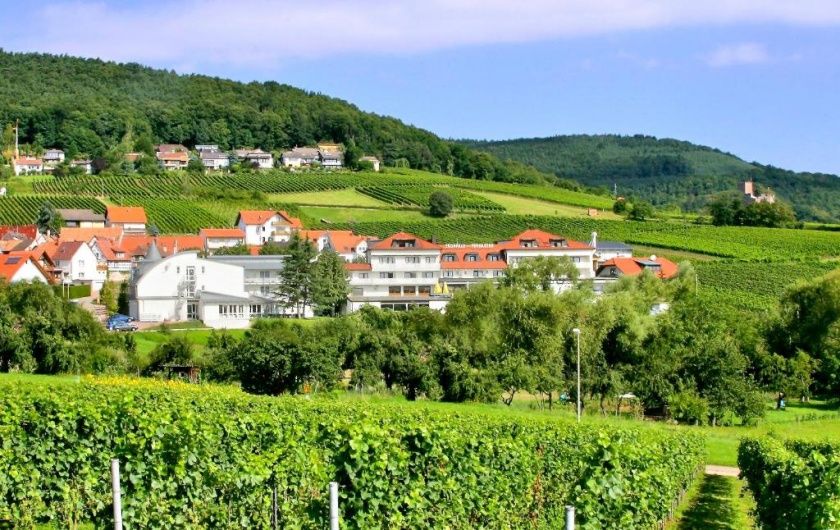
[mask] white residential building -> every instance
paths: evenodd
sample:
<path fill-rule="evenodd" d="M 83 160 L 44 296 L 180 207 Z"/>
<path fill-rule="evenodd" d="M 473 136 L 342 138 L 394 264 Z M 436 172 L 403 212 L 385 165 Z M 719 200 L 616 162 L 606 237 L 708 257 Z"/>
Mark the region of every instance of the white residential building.
<path fill-rule="evenodd" d="M 227 229 L 203 229 L 199 232 L 199 236 L 204 240 L 204 249 L 211 252 L 217 249 L 237 246 L 245 244 L 245 233 L 240 228 L 229 228 Z"/>
<path fill-rule="evenodd" d="M 30 252 L 26 251 L 14 251 L 6 254 L 0 254 L 0 279 L 9 283 L 22 282 L 20 281 L 49 283 L 48 274 L 34 258 Z"/>
<path fill-rule="evenodd" d="M 269 242 L 280 243 L 289 241 L 293 232 L 302 228 L 300 220 L 289 215 L 283 211 L 259 210 L 242 210 L 239 214 L 236 221 L 236 226 L 245 233 L 245 244 L 251 246 L 258 246 Z"/>
<path fill-rule="evenodd" d="M 382 240 L 369 244 L 367 252 L 367 263 L 348 263 L 346 267 L 350 275 L 351 294 L 348 298 L 347 311 L 352 313 L 365 305 L 401 310 L 421 306 L 443 310 L 450 297 L 443 293 L 439 284 L 441 247 L 411 234 L 401 232 Z"/>
<path fill-rule="evenodd" d="M 107 266 L 103 267 L 88 244 L 82 241 L 61 242 L 50 257 L 55 264 L 55 268 L 60 272 L 60 279 L 62 283 L 83 284 L 90 284 L 93 291 L 98 291 L 107 278 Z"/>
<path fill-rule="evenodd" d="M 360 162 L 370 162 L 375 172 L 379 172 L 381 163 L 379 159 L 373 156 L 364 156 L 359 159 Z"/>
<path fill-rule="evenodd" d="M 51 171 L 57 166 L 65 161 L 65 154 L 63 150 L 57 149 L 47 149 L 44 153 L 42 158 L 46 171 Z"/>
<path fill-rule="evenodd" d="M 44 164 L 42 159 L 31 157 L 21 157 L 13 159 L 12 163 L 15 175 L 40 174 L 44 172 Z"/>
<path fill-rule="evenodd" d="M 307 147 L 294 147 L 293 149 L 283 152 L 281 158 L 282 166 L 295 168 L 293 167 L 309 166 L 313 163 L 319 161 L 319 152 L 317 148 Z"/>
<path fill-rule="evenodd" d="M 585 243 L 568 239 L 564 237 L 539 230 L 527 230 L 515 236 L 511 240 L 499 242 L 496 247 L 502 252 L 508 267 L 515 267 L 524 260 L 531 259 L 539 256 L 569 258 L 579 271 L 579 279 L 584 280 L 595 278 L 595 248 Z M 568 286 L 568 282 L 560 281 L 556 287 L 561 288 Z"/>
<path fill-rule="evenodd" d="M 228 154 L 224 152 L 216 150 L 199 150 L 199 158 L 206 169 L 213 170 L 220 170 L 227 169 L 230 164 L 230 159 Z"/>
<path fill-rule="evenodd" d="M 88 159 L 79 159 L 77 160 L 73 160 L 69 163 L 71 168 L 79 168 L 83 170 L 85 174 L 90 175 L 93 171 L 92 161 Z"/>
<path fill-rule="evenodd" d="M 260 149 L 240 149 L 235 151 L 236 156 L 240 161 L 243 166 L 251 166 L 260 169 L 270 169 L 274 167 L 273 155 Z"/>

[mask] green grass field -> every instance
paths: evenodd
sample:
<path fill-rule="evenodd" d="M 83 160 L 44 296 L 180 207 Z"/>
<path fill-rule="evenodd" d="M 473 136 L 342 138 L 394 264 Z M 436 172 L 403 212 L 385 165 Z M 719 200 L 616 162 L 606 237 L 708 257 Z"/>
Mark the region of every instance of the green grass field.
<path fill-rule="evenodd" d="M 390 209 L 379 209 L 340 207 L 300 206 L 300 212 L 320 222 L 337 223 L 374 222 L 426 221 L 433 219 L 419 209 L 394 208 Z M 451 214 L 448 218 L 455 219 L 461 218 L 474 217 L 474 214 Z"/>
<path fill-rule="evenodd" d="M 505 207 L 507 213 L 522 215 L 539 215 L 569 217 L 588 217 L 588 213 L 586 208 L 561 204 L 542 200 L 495 192 L 481 191 L 471 191 L 476 195 L 482 196 L 495 202 Z M 600 210 L 597 218 L 606 219 L 619 219 L 619 217 L 610 210 Z"/>

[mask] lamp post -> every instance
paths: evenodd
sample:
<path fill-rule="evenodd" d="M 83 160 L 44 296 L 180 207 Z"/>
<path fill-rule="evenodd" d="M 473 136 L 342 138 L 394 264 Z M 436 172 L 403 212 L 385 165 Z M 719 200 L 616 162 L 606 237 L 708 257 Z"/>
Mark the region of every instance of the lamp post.
<path fill-rule="evenodd" d="M 577 422 L 580 422 L 581 418 L 581 379 L 580 356 L 580 337 L 581 331 L 579 328 L 575 328 L 571 331 L 576 335 L 577 349 L 577 360 L 576 364 L 577 378 L 576 406 L 577 418 Z"/>

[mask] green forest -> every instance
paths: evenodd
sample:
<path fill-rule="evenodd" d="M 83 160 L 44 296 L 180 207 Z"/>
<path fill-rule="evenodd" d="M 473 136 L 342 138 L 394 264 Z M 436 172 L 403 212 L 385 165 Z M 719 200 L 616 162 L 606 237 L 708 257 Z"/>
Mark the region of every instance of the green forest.
<path fill-rule="evenodd" d="M 799 173 L 753 162 L 749 163 L 729 153 L 684 141 L 641 135 L 628 136 L 610 135 L 568 135 L 543 138 L 533 138 L 494 142 L 462 141 L 466 145 L 493 154 L 505 160 L 515 160 L 554 174 L 557 178 L 576 181 L 582 185 L 612 189 L 617 185 L 619 195 L 638 196 L 660 206 L 674 206 L 691 211 L 701 210 L 721 193 L 737 193 L 737 185 L 743 179 L 754 179 L 759 189 L 770 188 L 782 199 L 791 204 L 799 219 L 826 222 L 840 222 L 840 178 L 834 175 L 814 173 Z"/>
<path fill-rule="evenodd" d="M 4 156 L 10 157 L 9 145 L 13 142 L 11 124 L 20 120 L 21 142 L 26 150 L 35 152 L 52 147 L 63 148 L 69 157 L 113 158 L 113 150 L 150 152 L 155 143 L 182 143 L 188 147 L 212 142 L 224 149 L 255 146 L 271 152 L 322 141 L 354 144 L 364 153 L 380 157 L 387 165 L 397 165 L 478 179 L 518 182 L 554 182 L 554 177 L 514 161 L 503 162 L 493 156 L 441 139 L 425 130 L 409 126 L 396 119 L 365 112 L 344 101 L 274 82 L 244 83 L 198 75 L 183 75 L 133 64 L 120 64 L 98 60 L 29 53 L 7 53 L 0 50 L 0 125 L 3 129 Z"/>

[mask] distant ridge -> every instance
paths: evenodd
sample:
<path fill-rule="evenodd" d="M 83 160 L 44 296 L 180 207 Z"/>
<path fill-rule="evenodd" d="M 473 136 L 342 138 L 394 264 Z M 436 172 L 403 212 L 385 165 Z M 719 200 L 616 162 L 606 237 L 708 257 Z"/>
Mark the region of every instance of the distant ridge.
<path fill-rule="evenodd" d="M 684 141 L 640 135 L 631 136 L 609 135 L 562 135 L 553 137 L 490 141 L 462 140 L 463 144 L 489 153 L 504 159 L 525 163 L 564 179 L 571 179 L 583 185 L 610 188 L 616 184 L 621 195 L 637 195 L 659 205 L 673 205 L 689 210 L 699 211 L 716 194 L 728 192 L 736 195 L 738 181 L 751 178 L 761 187 L 770 187 L 782 199 L 790 203 L 801 219 L 828 222 L 840 222 L 840 179 L 835 175 L 795 172 L 745 161 L 729 153 Z"/>

